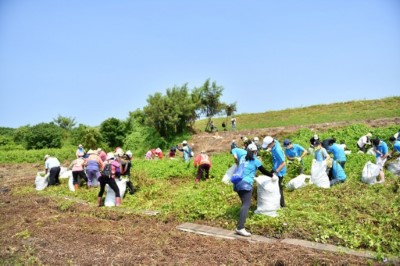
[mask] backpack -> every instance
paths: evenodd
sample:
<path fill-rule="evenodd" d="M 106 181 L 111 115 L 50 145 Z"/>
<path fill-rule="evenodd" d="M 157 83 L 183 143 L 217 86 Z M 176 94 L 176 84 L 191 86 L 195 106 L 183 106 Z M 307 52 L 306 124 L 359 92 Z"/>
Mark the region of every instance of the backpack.
<path fill-rule="evenodd" d="M 109 163 L 107 163 L 104 167 L 104 169 L 102 171 L 102 176 L 106 176 L 110 178 L 112 177 L 112 165 Z"/>
<path fill-rule="evenodd" d="M 238 166 L 232 176 L 230 180 L 233 184 L 237 184 L 242 181 L 243 177 L 244 168 L 245 164 L 245 162 L 244 158 L 242 158 Z"/>

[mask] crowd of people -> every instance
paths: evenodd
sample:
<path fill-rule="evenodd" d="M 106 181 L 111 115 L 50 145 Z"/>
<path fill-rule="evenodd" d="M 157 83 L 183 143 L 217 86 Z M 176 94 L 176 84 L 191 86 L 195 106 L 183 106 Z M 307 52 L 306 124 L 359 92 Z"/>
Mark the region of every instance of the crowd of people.
<path fill-rule="evenodd" d="M 100 148 L 96 150 L 89 149 L 87 152 L 80 143 L 75 154 L 76 158 L 71 163 L 68 168 L 72 170 L 73 185 L 76 193 L 81 185 L 85 181 L 87 189 L 91 189 L 95 184 L 100 183 L 100 189 L 97 202 L 98 206 L 102 206 L 102 199 L 107 183 L 114 192 L 116 196 L 115 205 L 119 206 L 122 202 L 119 189 L 117 185 L 116 180 L 124 176 L 124 177 L 128 178 L 127 184 L 127 188 L 130 194 L 134 194 L 134 188 L 132 183 L 129 179 L 131 174 L 132 158 L 133 158 L 131 150 L 124 152 L 121 148 L 117 147 L 115 151 L 107 153 Z M 48 186 L 59 185 L 60 183 L 59 178 L 61 169 L 59 160 L 55 156 L 45 155 L 45 173 L 49 173 L 49 179 Z"/>
<path fill-rule="evenodd" d="M 331 186 L 345 182 L 346 178 L 345 168 L 346 162 L 346 144 L 337 144 L 335 138 L 320 140 L 317 134 L 309 139 L 310 146 L 308 149 L 285 138 L 282 144 L 271 136 L 265 136 L 261 144 L 258 137 L 251 139 L 241 136 L 242 147 L 233 139 L 230 146 L 230 151 L 236 164 L 243 164 L 243 176 L 240 182 L 234 184 L 233 189 L 238 195 L 242 203 L 237 226 L 236 233 L 243 236 L 251 235 L 244 227 L 251 201 L 254 180 L 257 171 L 278 181 L 280 194 L 280 207 L 286 207 L 283 190 L 283 181 L 291 162 L 298 162 L 300 175 L 304 170 L 304 163 L 303 158 L 308 155 L 312 155 L 316 162 L 325 162 L 327 171 Z M 121 197 L 116 181 L 122 176 L 131 177 L 132 153 L 129 151 L 125 152 L 119 147 L 112 152 L 106 153 L 101 149 L 85 151 L 81 143 L 75 153 L 76 157 L 68 168 L 72 169 L 73 183 L 76 192 L 78 190 L 82 180 L 86 181 L 87 189 L 91 188 L 96 180 L 100 183 L 100 190 L 98 196 L 97 205 L 102 207 L 102 199 L 107 183 L 116 195 L 115 206 L 121 205 Z M 387 160 L 396 153 L 400 155 L 400 131 L 388 139 L 393 144 L 393 150 L 390 152 L 385 141 L 378 138 L 372 138 L 372 132 L 360 137 L 356 144 L 360 152 L 366 153 L 369 146 L 376 157 L 376 162 L 380 170 L 378 183 L 385 182 L 384 167 Z M 178 150 L 182 153 L 182 159 L 188 164 L 193 156 L 193 165 L 198 169 L 195 179 L 196 184 L 202 180 L 208 181 L 212 164 L 210 156 L 203 149 L 195 157 L 192 149 L 186 140 L 179 144 L 170 148 L 167 158 L 174 159 Z M 58 159 L 47 154 L 44 158 L 45 162 L 45 172 L 49 174 L 49 186 L 59 185 L 60 163 Z M 258 155 L 261 150 L 268 150 L 272 156 L 272 169 L 267 171 Z M 164 155 L 160 147 L 148 151 L 145 155 L 145 159 L 163 159 Z M 128 180 L 127 187 L 132 195 L 134 191 L 132 182 Z M 234 128 L 236 121 L 232 121 L 232 128 Z"/>
<path fill-rule="evenodd" d="M 246 230 L 244 226 L 248 211 L 250 206 L 254 180 L 257 170 L 263 174 L 272 178 L 278 177 L 280 196 L 280 207 L 286 207 L 284 197 L 282 183 L 287 171 L 288 163 L 295 161 L 300 162 L 300 174 L 303 173 L 304 165 L 303 157 L 311 154 L 314 158 L 315 162 L 325 162 L 330 185 L 333 186 L 345 182 L 346 178 L 345 167 L 347 159 L 345 150 L 347 145 L 341 144 L 337 144 L 335 138 L 329 138 L 321 141 L 317 135 L 310 137 L 310 146 L 308 150 L 296 143 L 292 143 L 290 139 L 283 140 L 283 148 L 278 140 L 267 135 L 263 140 L 262 145 L 259 145 L 259 137 L 254 137 L 251 141 L 246 137 L 242 136 L 241 139 L 243 146 L 238 148 L 235 139 L 231 144 L 230 151 L 233 156 L 235 163 L 239 166 L 243 162 L 244 168 L 241 181 L 233 184 L 234 191 L 237 192 L 242 204 L 240 209 L 239 218 L 236 229 L 236 233 L 243 236 L 251 236 L 251 233 Z M 388 158 L 396 153 L 400 155 L 400 131 L 388 139 L 393 145 L 393 149 L 390 153 L 387 145 L 384 140 L 377 138 L 372 139 L 372 133 L 370 132 L 360 138 L 356 144 L 361 152 L 367 152 L 368 146 L 372 146 L 372 151 L 376 158 L 376 165 L 378 165 L 380 170 L 378 183 L 382 183 L 385 181 L 384 166 Z M 269 171 L 264 168 L 258 156 L 258 152 L 262 150 L 268 150 L 272 156 L 272 169 Z"/>

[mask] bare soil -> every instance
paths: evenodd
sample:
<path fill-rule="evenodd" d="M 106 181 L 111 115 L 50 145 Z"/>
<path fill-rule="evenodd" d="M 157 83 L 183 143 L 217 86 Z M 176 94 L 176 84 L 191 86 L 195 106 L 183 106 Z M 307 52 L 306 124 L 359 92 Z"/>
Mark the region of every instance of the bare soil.
<path fill-rule="evenodd" d="M 43 166 L 33 164 L 11 165 L 0 165 L 0 265 L 142 265 L 365 265 L 370 264 L 378 266 L 379 262 L 355 256 L 314 250 L 282 243 L 269 244 L 263 243 L 251 243 L 240 240 L 225 240 L 183 232 L 176 229 L 179 224 L 175 221 L 161 222 L 152 216 L 132 214 L 128 208 L 95 208 L 95 198 L 92 203 L 83 202 L 75 198 L 50 198 L 34 192 L 33 184 L 30 191 L 20 189 L 27 184 L 33 183 L 34 176 Z M 225 151 L 232 139 L 241 135 L 256 136 L 262 137 L 268 134 L 274 136 L 297 129 L 295 127 L 286 128 L 253 130 L 241 132 L 202 133 L 194 136 L 193 141 L 199 147 L 211 147 L 213 152 Z M 385 123 L 398 123 L 400 119 L 392 120 Z"/>

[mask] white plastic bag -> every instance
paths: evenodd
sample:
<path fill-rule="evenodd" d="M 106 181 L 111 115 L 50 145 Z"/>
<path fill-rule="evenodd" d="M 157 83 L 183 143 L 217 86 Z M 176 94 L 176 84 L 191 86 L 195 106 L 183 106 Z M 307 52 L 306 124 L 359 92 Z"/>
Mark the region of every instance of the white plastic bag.
<path fill-rule="evenodd" d="M 228 185 L 232 183 L 230 181 L 231 179 L 231 178 L 237 167 L 236 163 L 235 165 L 234 163 L 227 171 L 223 177 L 222 180 L 222 182 Z"/>
<path fill-rule="evenodd" d="M 75 190 L 73 183 L 73 179 L 72 170 L 68 170 L 70 171 L 67 171 L 69 176 L 68 184 L 69 190 L 74 192 Z"/>
<path fill-rule="evenodd" d="M 326 167 L 327 169 L 326 162 L 324 161 L 317 161 L 314 159 L 312 163 L 311 175 L 311 179 L 310 182 L 315 185 L 322 188 L 330 188 L 330 183 L 329 178 L 326 172 Z"/>
<path fill-rule="evenodd" d="M 363 183 L 370 184 L 374 184 L 378 181 L 376 179 L 380 172 L 380 167 L 370 161 L 368 161 L 365 165 L 363 169 L 362 174 L 361 180 Z"/>
<path fill-rule="evenodd" d="M 69 178 L 69 172 L 73 172 L 70 170 L 69 170 L 65 167 L 60 167 L 60 171 L 59 178 Z"/>
<path fill-rule="evenodd" d="M 302 174 L 300 174 L 300 175 L 292 179 L 288 182 L 286 186 L 289 190 L 293 190 L 301 188 L 307 185 L 306 182 L 306 178 L 310 178 L 310 176 Z"/>
<path fill-rule="evenodd" d="M 367 150 L 366 154 L 370 154 L 371 155 L 376 156 L 376 154 L 374 150 L 374 148 L 371 148 Z"/>
<path fill-rule="evenodd" d="M 257 185 L 257 208 L 255 213 L 262 214 L 273 217 L 277 216 L 276 210 L 280 209 L 280 199 L 281 197 L 279 187 L 279 182 L 277 177 L 272 178 L 267 176 L 262 175 L 255 178 Z"/>
<path fill-rule="evenodd" d="M 109 187 L 107 183 L 106 187 L 107 193 L 105 199 L 104 206 L 110 207 L 115 206 L 115 194 L 114 190 L 110 187 Z M 123 178 L 119 179 L 115 179 L 117 185 L 119 189 L 121 199 L 123 198 L 126 190 L 126 184 L 128 180 L 129 179 Z"/>
<path fill-rule="evenodd" d="M 398 160 L 394 160 L 396 161 L 387 164 L 387 169 L 391 172 L 397 176 L 400 176 L 400 161 Z"/>
<path fill-rule="evenodd" d="M 40 171 L 39 173 L 38 171 L 35 180 L 35 184 L 36 190 L 41 190 L 45 189 L 48 185 L 48 181 L 49 173 L 46 174 L 46 176 L 44 171 Z"/>

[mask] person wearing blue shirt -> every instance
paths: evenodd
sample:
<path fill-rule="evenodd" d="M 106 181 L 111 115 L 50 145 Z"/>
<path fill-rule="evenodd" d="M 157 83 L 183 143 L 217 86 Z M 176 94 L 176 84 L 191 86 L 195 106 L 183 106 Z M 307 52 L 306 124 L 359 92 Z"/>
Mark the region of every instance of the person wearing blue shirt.
<path fill-rule="evenodd" d="M 258 169 L 265 175 L 272 177 L 273 173 L 266 170 L 262 165 L 261 161 L 257 157 L 257 148 L 255 144 L 250 144 L 244 156 L 240 157 L 239 163 L 244 163 L 244 167 L 243 171 L 242 180 L 234 185 L 234 191 L 238 193 L 242 204 L 240 210 L 239 219 L 236 230 L 237 234 L 248 237 L 252 235 L 244 227 L 247 216 L 251 204 L 253 185 L 255 175 Z"/>
<path fill-rule="evenodd" d="M 346 156 L 342 147 L 333 142 L 330 142 L 328 148 L 328 152 L 333 154 L 334 160 L 338 162 L 344 170 L 346 161 Z"/>
<path fill-rule="evenodd" d="M 388 147 L 386 143 L 378 138 L 372 140 L 373 145 L 376 156 L 376 163 L 380 168 L 380 180 L 376 183 L 383 183 L 385 179 L 384 170 L 384 165 L 386 161 L 388 156 L 389 156 Z"/>
<path fill-rule="evenodd" d="M 248 153 L 247 152 L 245 149 L 239 148 L 235 148 L 231 150 L 231 152 L 234 158 L 236 164 L 239 164 L 239 162 L 243 156 L 244 156 Z"/>
<path fill-rule="evenodd" d="M 330 158 L 330 157 L 325 148 L 323 148 L 321 142 L 318 140 L 316 140 L 314 144 L 315 145 L 314 158 L 318 161 L 320 162 Z"/>
<path fill-rule="evenodd" d="M 273 172 L 274 174 L 275 172 L 279 179 L 279 186 L 281 197 L 280 202 L 280 206 L 282 207 L 286 207 L 284 199 L 282 182 L 287 170 L 285 160 L 285 156 L 283 151 L 279 143 L 279 141 L 275 140 L 270 136 L 266 136 L 263 141 L 262 148 L 265 149 L 271 150 L 272 156 Z"/>
<path fill-rule="evenodd" d="M 396 152 L 399 156 L 397 157 L 400 158 L 400 141 L 398 140 L 394 137 L 390 137 L 390 141 L 393 145 L 393 150 L 391 154 L 392 157 Z"/>
<path fill-rule="evenodd" d="M 330 181 L 330 186 L 333 186 L 339 183 L 344 183 L 347 177 L 344 171 L 344 170 L 338 162 L 334 160 L 327 160 L 327 166 L 329 169 L 329 174 L 328 174 Z"/>
<path fill-rule="evenodd" d="M 290 140 L 289 139 L 285 139 L 283 145 L 284 143 L 285 150 L 285 154 L 287 158 L 291 161 L 298 160 L 300 163 L 301 161 L 301 166 L 300 173 L 303 173 L 304 163 L 302 159 L 308 152 L 303 147 L 298 144 L 292 144 Z"/>

